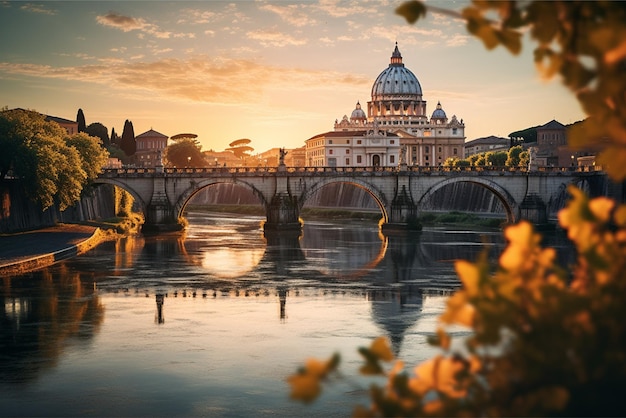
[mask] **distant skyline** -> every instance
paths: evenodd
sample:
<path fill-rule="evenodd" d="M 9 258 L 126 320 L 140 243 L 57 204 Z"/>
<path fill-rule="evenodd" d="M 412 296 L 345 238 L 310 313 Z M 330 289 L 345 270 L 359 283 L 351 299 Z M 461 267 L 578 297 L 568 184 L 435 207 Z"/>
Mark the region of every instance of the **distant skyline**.
<path fill-rule="evenodd" d="M 152 128 L 170 137 L 180 133 L 196 133 L 204 150 L 223 150 L 236 139 L 249 138 L 257 153 L 276 147 L 296 148 L 303 145 L 306 139 L 333 129 L 334 121 L 350 114 L 358 101 L 366 108 L 374 80 L 387 66 L 396 41 L 406 65 L 420 80 L 429 117 L 440 101 L 449 118 L 453 115 L 465 121 L 467 141 L 491 135 L 506 137 L 511 132 L 556 120 L 566 125 L 585 118 L 576 99 L 557 79 L 542 82 L 533 65 L 532 44 L 526 42 L 520 56 L 514 57 L 502 48 L 487 52 L 480 41 L 468 35 L 463 22 L 430 11 L 426 19 L 410 26 L 394 9 L 403 1 L 232 1 L 65 1 L 0 1 L 0 106 L 26 108 L 75 121 L 78 109 L 83 108 L 87 124 L 99 122 L 121 135 L 125 119 L 132 120 L 136 136 Z M 431 1 L 439 7 L 460 10 L 466 2 Z"/>

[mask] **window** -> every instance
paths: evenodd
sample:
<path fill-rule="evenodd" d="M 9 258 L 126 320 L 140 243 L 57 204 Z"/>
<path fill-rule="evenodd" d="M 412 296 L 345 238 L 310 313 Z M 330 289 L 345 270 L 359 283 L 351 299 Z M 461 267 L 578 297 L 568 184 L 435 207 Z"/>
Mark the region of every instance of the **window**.
<path fill-rule="evenodd" d="M 457 155 L 457 148 L 453 148 L 453 155 Z"/>
<path fill-rule="evenodd" d="M 390 144 L 393 144 L 391 145 L 395 144 L 395 140 L 390 140 Z"/>
<path fill-rule="evenodd" d="M 425 161 L 429 161 L 429 156 L 425 156 Z"/>
<path fill-rule="evenodd" d="M 350 154 L 350 149 L 346 149 L 346 153 L 345 151 L 346 154 Z"/>
<path fill-rule="evenodd" d="M 357 158 L 357 162 L 358 164 L 362 163 L 362 157 L 363 156 L 359 155 L 355 158 Z"/>
<path fill-rule="evenodd" d="M 362 140 L 357 140 L 357 144 L 362 144 Z"/>
<path fill-rule="evenodd" d="M 329 140 L 328 142 L 329 144 L 333 144 L 333 140 Z"/>
<path fill-rule="evenodd" d="M 329 154 L 333 154 L 333 150 L 331 148 L 329 151 Z"/>
<path fill-rule="evenodd" d="M 431 147 L 427 146 L 425 148 L 425 153 L 428 154 L 429 152 L 429 148 Z"/>
<path fill-rule="evenodd" d="M 442 152 L 442 147 L 438 147 L 438 152 Z"/>
<path fill-rule="evenodd" d="M 345 160 L 345 165 L 348 166 L 350 165 L 350 160 L 351 159 L 347 158 Z"/>
<path fill-rule="evenodd" d="M 455 135 L 457 135 L 457 128 L 453 128 L 452 130 L 452 134 Z"/>
<path fill-rule="evenodd" d="M 345 143 L 350 144 L 350 140 L 349 139 L 345 141 L 347 142 Z"/>
<path fill-rule="evenodd" d="M 394 155 L 390 155 L 390 163 L 393 164 L 395 163 L 395 157 Z"/>

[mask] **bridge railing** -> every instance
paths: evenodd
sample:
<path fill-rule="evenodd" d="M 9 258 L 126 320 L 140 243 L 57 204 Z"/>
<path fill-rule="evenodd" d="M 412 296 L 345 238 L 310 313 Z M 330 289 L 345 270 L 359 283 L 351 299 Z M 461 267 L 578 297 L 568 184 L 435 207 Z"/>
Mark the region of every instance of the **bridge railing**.
<path fill-rule="evenodd" d="M 481 166 L 460 167 L 428 166 L 409 166 L 405 168 L 376 166 L 361 166 L 357 167 L 285 167 L 281 169 L 277 167 L 200 167 L 178 168 L 163 168 L 163 174 L 175 176 L 200 175 L 254 175 L 254 176 L 284 172 L 302 175 L 318 175 L 343 173 L 348 174 L 366 173 L 379 174 L 391 174 L 401 172 L 407 172 L 427 175 L 431 174 L 446 173 L 526 173 L 530 171 L 525 167 Z M 124 167 L 122 168 L 106 168 L 101 171 L 103 176 L 151 176 L 157 173 L 157 168 L 137 167 Z M 598 165 L 590 166 L 566 167 L 539 167 L 533 171 L 543 173 L 555 173 L 592 172 L 603 171 L 602 167 Z"/>

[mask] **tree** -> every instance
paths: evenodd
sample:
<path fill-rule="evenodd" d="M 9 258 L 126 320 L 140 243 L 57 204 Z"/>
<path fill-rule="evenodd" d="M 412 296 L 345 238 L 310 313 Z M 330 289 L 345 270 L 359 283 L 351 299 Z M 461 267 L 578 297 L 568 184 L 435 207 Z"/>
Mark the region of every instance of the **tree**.
<path fill-rule="evenodd" d="M 521 165 L 521 155 L 523 151 L 523 147 L 518 145 L 510 148 L 507 154 L 507 158 L 505 164 L 508 167 L 520 167 Z"/>
<path fill-rule="evenodd" d="M 84 131 L 90 136 L 95 137 L 100 139 L 102 146 L 107 147 L 109 144 L 109 139 L 108 130 L 102 123 L 96 122 L 89 125 Z M 81 132 L 83 131 L 78 131 Z"/>
<path fill-rule="evenodd" d="M 121 139 L 120 143 L 120 147 L 124 152 L 127 156 L 131 156 L 135 154 L 136 150 L 136 144 L 134 130 L 132 122 L 127 119 L 125 122 Z"/>
<path fill-rule="evenodd" d="M 238 158 L 244 160 L 251 157 L 251 152 L 255 149 L 249 146 L 251 139 L 243 139 L 235 140 L 229 144 L 229 148 L 226 148 L 226 151 L 231 151 Z"/>
<path fill-rule="evenodd" d="M 591 200 L 579 189 L 569 186 L 568 191 L 572 197 L 566 208 L 559 212 L 559 222 L 577 248 L 577 261 L 566 269 L 557 264 L 555 248 L 541 248 L 541 236 L 525 221 L 504 230 L 508 243 L 496 267 L 489 264 L 486 251 L 475 263 L 459 260 L 454 265 L 464 287 L 451 295 L 431 343 L 441 348 L 442 353 L 406 372 L 403 364 L 395 359 L 385 338 L 376 339 L 371 346 L 359 349 L 365 360 L 362 372 L 386 376 L 386 387 L 371 386 L 371 406 L 355 411 L 360 416 L 546 416 L 622 416 L 626 411 L 626 402 L 620 390 L 626 383 L 626 326 L 623 320 L 626 314 L 626 206 L 603 197 Z M 538 44 L 534 59 L 546 76 L 561 74 L 564 84 L 571 88 L 590 118 L 570 130 L 570 145 L 581 145 L 600 140 L 603 152 L 599 155 L 612 179 L 620 181 L 626 176 L 626 93 L 626 4 L 617 2 L 539 1 L 523 2 L 477 1 L 460 12 L 442 12 L 464 19 L 470 32 L 481 39 L 489 50 L 501 44 L 514 53 L 519 53 L 521 32 L 526 29 Z M 335 355 L 328 361 L 308 360 L 306 366 L 289 378 L 294 398 L 309 402 L 319 394 L 320 383 L 336 370 L 339 358 Z M 412 23 L 426 14 L 427 7 L 413 0 L 396 9 Z M 461 348 L 453 342 L 446 329 L 448 325 L 465 326 L 469 330 Z"/>
<path fill-rule="evenodd" d="M 120 141 L 118 136 L 116 132 L 115 133 L 115 129 L 113 126 L 111 133 L 109 144 L 110 145 L 114 145 L 118 146 L 120 145 Z"/>
<path fill-rule="evenodd" d="M 82 168 L 86 175 L 86 182 L 91 182 L 97 178 L 103 167 L 107 162 L 109 155 L 108 151 L 102 147 L 101 139 L 87 134 L 83 132 L 70 136 L 66 141 L 67 145 L 76 149 L 80 155 Z"/>
<path fill-rule="evenodd" d="M 8 156 L 2 155 L 2 179 L 5 179 L 9 171 L 20 181 L 23 186 L 25 194 L 33 200 L 39 202 L 44 210 L 53 205 L 56 198 L 62 211 L 77 200 L 82 189 L 81 184 L 86 178 L 86 173 L 81 169 L 80 157 L 77 150 L 67 146 L 64 140 L 67 132 L 55 122 L 47 122 L 44 115 L 28 110 L 15 109 L 2 111 L 0 117 L 3 121 L 0 125 L 0 141 L 2 149 L 13 150 Z"/>
<path fill-rule="evenodd" d="M 180 168 L 185 167 L 202 167 L 206 166 L 206 161 L 202 153 L 200 144 L 195 140 L 191 138 L 183 138 L 166 147 L 164 154 L 165 165 L 171 167 L 176 167 Z"/>
<path fill-rule="evenodd" d="M 503 151 L 493 151 L 485 153 L 485 157 L 487 165 L 497 167 L 501 167 L 505 166 L 505 163 L 507 159 L 507 153 Z"/>
<path fill-rule="evenodd" d="M 84 114 L 82 109 L 80 108 L 79 107 L 77 114 L 76 121 L 78 125 L 78 132 L 85 132 L 86 128 L 86 123 Z"/>

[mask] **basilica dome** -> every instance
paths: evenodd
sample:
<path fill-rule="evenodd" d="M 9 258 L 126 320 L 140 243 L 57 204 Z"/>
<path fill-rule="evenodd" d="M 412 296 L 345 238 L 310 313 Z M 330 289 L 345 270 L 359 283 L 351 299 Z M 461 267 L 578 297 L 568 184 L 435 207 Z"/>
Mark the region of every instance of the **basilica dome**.
<path fill-rule="evenodd" d="M 350 119 L 353 120 L 367 120 L 367 116 L 361 107 L 360 102 L 357 102 L 356 107 L 352 112 L 351 115 Z"/>
<path fill-rule="evenodd" d="M 390 98 L 390 96 L 414 96 L 413 99 L 421 100 L 422 92 L 421 86 L 417 78 L 402 62 L 402 57 L 396 42 L 396 45 L 391 57 L 391 61 L 387 69 L 381 72 L 373 84 L 371 93 L 372 101 L 380 100 L 384 98 Z"/>

